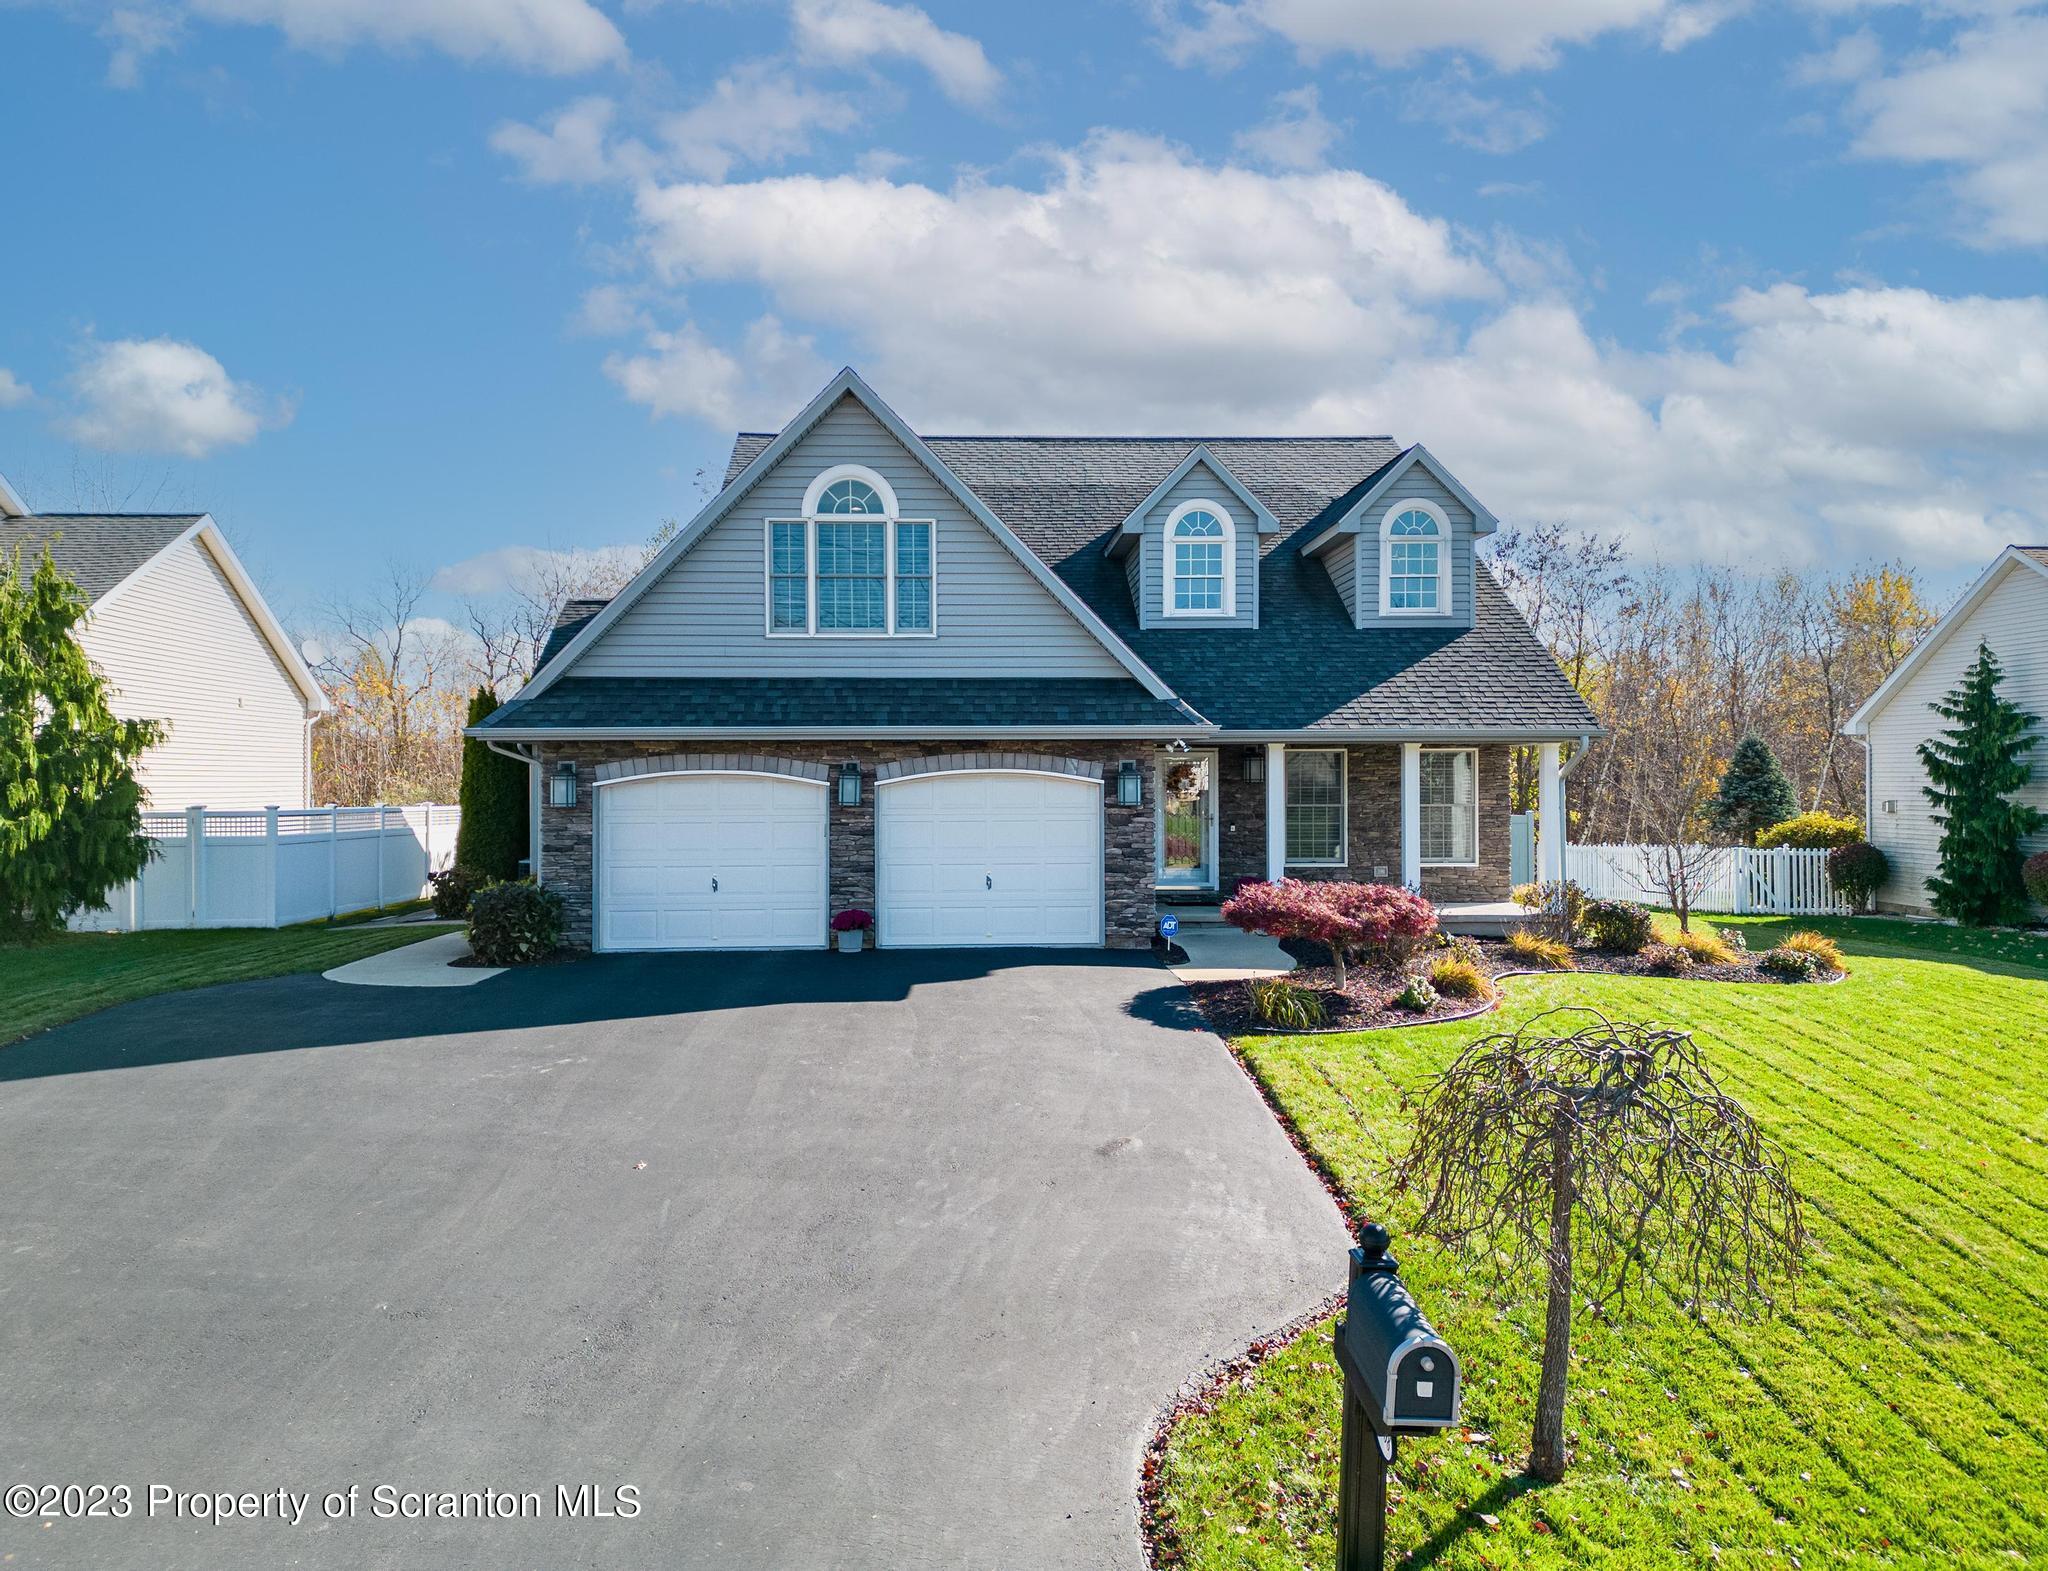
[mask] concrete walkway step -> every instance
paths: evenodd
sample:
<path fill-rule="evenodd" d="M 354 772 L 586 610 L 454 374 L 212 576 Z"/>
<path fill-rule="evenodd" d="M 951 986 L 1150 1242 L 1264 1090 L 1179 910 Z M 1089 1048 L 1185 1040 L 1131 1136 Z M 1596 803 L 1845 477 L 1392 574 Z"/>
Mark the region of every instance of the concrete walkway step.
<path fill-rule="evenodd" d="M 1183 981 L 1230 981 L 1282 975 L 1296 968 L 1296 961 L 1272 938 L 1219 924 L 1183 926 L 1175 940 L 1189 958 L 1171 967 Z"/>

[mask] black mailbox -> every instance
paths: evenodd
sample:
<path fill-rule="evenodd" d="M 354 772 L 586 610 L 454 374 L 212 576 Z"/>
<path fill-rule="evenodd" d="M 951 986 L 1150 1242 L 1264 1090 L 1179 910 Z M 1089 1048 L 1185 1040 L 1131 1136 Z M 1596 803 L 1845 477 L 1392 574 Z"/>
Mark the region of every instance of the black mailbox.
<path fill-rule="evenodd" d="M 1425 1434 L 1458 1424 L 1461 1404 L 1461 1374 L 1455 1354 L 1437 1334 L 1397 1275 L 1397 1263 L 1387 1251 L 1388 1233 L 1374 1223 L 1361 1233 L 1361 1247 L 1350 1252 L 1351 1272 L 1346 1319 L 1338 1329 L 1335 1345 L 1339 1362 L 1373 1428 L 1386 1435 Z"/>

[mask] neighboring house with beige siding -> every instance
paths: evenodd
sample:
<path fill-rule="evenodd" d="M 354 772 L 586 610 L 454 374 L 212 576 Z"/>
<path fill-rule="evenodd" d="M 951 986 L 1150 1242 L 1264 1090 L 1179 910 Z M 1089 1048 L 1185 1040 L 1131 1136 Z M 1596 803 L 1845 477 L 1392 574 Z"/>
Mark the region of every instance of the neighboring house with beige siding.
<path fill-rule="evenodd" d="M 150 809 L 300 807 L 310 805 L 310 726 L 329 707 L 321 689 L 213 521 L 208 516 L 33 514 L 0 483 L 0 554 L 21 550 L 20 574 L 31 575 L 45 548 L 86 595 L 91 605 L 79 641 L 109 682 L 117 714 L 163 721 L 167 739 L 146 753 L 137 772 Z"/>
<path fill-rule="evenodd" d="M 1941 829 L 1923 792 L 1928 782 L 1917 748 L 1944 726 L 1930 706 L 1955 688 L 1976 658 L 1980 644 L 1989 646 L 2005 671 L 2001 694 L 2042 720 L 2041 740 L 2031 755 L 2032 775 L 2021 799 L 2048 812 L 2048 546 L 2009 546 L 1843 729 L 1866 742 L 1870 839 L 1890 860 L 1890 877 L 1879 897 L 1880 908 L 1922 913 L 1931 909 L 1924 882 L 1937 871 Z M 2048 832 L 2026 842 L 2026 851 L 2048 849 Z"/>

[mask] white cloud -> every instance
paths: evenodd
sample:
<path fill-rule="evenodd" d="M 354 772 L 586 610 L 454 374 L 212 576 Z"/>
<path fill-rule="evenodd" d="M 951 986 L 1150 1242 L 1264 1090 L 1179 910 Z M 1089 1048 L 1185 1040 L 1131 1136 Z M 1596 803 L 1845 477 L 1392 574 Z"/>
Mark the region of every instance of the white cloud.
<path fill-rule="evenodd" d="M 22 381 L 9 369 L 0 366 L 0 409 L 16 408 L 26 404 L 34 398 L 33 389 L 26 383 Z"/>
<path fill-rule="evenodd" d="M 1303 170 L 1320 166 L 1339 135 L 1339 128 L 1320 112 L 1318 89 L 1312 84 L 1276 95 L 1273 115 L 1259 125 L 1236 134 L 1232 141 L 1237 150 L 1255 161 L 1278 169 Z"/>
<path fill-rule="evenodd" d="M 1402 98 L 1402 114 L 1406 120 L 1437 125 L 1450 141 L 1485 153 L 1504 155 L 1520 151 L 1547 135 L 1551 127 L 1549 109 L 1541 94 L 1532 94 L 1520 104 L 1475 92 L 1469 72 L 1454 68 L 1436 79 L 1412 83 Z"/>
<path fill-rule="evenodd" d="M 653 415 L 695 418 L 724 429 L 780 425 L 830 374 L 807 337 L 789 334 L 774 316 L 762 316 L 750 325 L 737 355 L 708 342 L 693 323 L 672 331 L 654 330 L 646 335 L 644 354 L 609 354 L 603 369 L 631 401 L 645 405 Z"/>
<path fill-rule="evenodd" d="M 644 149 L 614 147 L 609 135 L 618 110 L 613 100 L 599 95 L 573 101 L 556 112 L 541 129 L 518 122 L 502 122 L 488 138 L 491 148 L 519 163 L 524 177 L 535 184 L 594 184 L 631 176 Z"/>
<path fill-rule="evenodd" d="M 1555 63 L 1561 45 L 1581 43 L 1609 32 L 1636 30 L 1657 38 L 1666 47 L 1680 47 L 1709 31 L 1734 4 L 1684 4 L 1671 0 L 1428 0 L 1239 0 L 1154 0 L 1152 7 L 1168 56 L 1182 63 L 1230 61 L 1263 36 L 1278 36 L 1309 61 L 1344 53 L 1364 55 L 1384 64 L 1403 64 L 1432 51 L 1465 50 L 1502 69 L 1543 68 Z"/>
<path fill-rule="evenodd" d="M 636 571 L 644 555 L 644 547 L 626 544 L 566 549 L 517 545 L 498 548 L 440 568 L 427 585 L 433 591 L 464 597 L 488 597 L 510 592 L 533 592 L 550 583 L 591 583 L 617 581 Z"/>
<path fill-rule="evenodd" d="M 948 97 L 962 104 L 983 105 L 994 99 L 1001 85 L 1001 74 L 989 61 L 981 45 L 969 36 L 941 29 L 924 10 L 914 5 L 890 5 L 878 0 L 794 0 L 792 18 L 796 46 L 803 59 L 844 66 L 859 65 L 886 58 L 904 58 L 924 68 Z"/>
<path fill-rule="evenodd" d="M 549 74 L 573 74 L 625 59 L 626 44 L 614 23 L 589 0 L 185 0 L 191 14 L 209 20 L 275 26 L 297 47 L 333 51 L 367 43 L 390 49 L 429 47 L 466 62 L 488 61 Z"/>
<path fill-rule="evenodd" d="M 216 358 L 194 344 L 159 338 L 93 343 L 70 383 L 78 408 L 66 427 L 79 442 L 104 451 L 170 453 L 197 459 L 221 447 L 248 443 L 263 429 L 288 423 L 293 414 L 290 405 L 269 399 L 253 386 L 233 381 Z"/>
<path fill-rule="evenodd" d="M 109 85 L 123 90 L 139 85 L 143 65 L 154 55 L 174 47 L 182 26 L 177 14 L 154 4 L 121 5 L 112 10 L 98 28 L 99 36 L 112 46 L 106 76 Z"/>
<path fill-rule="evenodd" d="M 1958 31 L 1946 48 L 1907 57 L 1886 73 L 1877 44 L 1861 33 L 1842 40 L 1831 52 L 1803 63 L 1799 73 L 1806 81 L 1852 83 L 1846 111 L 1857 132 L 1852 149 L 1858 156 L 1904 163 L 1950 166 L 1950 189 L 1964 212 L 1970 240 L 1985 246 L 2048 246 L 2048 16 L 2036 13 L 1984 17 Z"/>

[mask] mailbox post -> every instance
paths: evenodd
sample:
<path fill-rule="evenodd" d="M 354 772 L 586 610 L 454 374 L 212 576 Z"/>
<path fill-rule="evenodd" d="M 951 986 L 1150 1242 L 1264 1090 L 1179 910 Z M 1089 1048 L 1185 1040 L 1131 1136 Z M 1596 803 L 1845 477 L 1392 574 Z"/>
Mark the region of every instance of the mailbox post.
<path fill-rule="evenodd" d="M 1345 1382 L 1339 1489 L 1339 1571 L 1382 1571 L 1385 1557 L 1386 1478 L 1396 1456 L 1399 1437 L 1432 1434 L 1459 1422 L 1462 1374 L 1455 1355 L 1436 1333 L 1400 1279 L 1386 1229 L 1375 1222 L 1362 1231 L 1360 1245 L 1350 1252 L 1350 1276 L 1346 1316 L 1335 1331 L 1335 1351 Z"/>

